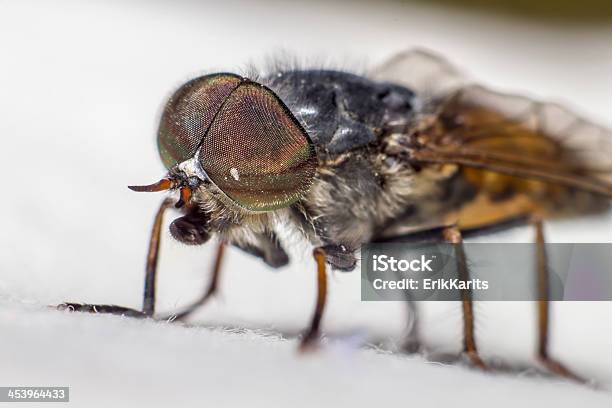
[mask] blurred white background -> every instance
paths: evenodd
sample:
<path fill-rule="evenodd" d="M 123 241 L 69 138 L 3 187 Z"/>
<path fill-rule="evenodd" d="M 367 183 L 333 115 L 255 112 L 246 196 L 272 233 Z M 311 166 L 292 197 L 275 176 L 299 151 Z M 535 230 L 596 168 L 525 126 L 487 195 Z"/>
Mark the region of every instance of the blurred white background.
<path fill-rule="evenodd" d="M 0 294 L 5 310 L 0 315 L 3 372 L 0 385 L 51 385 L 32 383 L 35 378 L 58 378 L 73 386 L 74 401 L 93 407 L 94 383 L 110 385 L 140 364 L 134 375 L 152 374 L 151 384 L 128 378 L 133 398 L 157 387 L 178 387 L 191 377 L 212 378 L 224 361 L 242 348 L 260 354 L 259 341 L 228 339 L 232 346 L 219 352 L 228 357 L 206 362 L 207 331 L 127 322 L 113 317 L 72 316 L 42 311 L 43 306 L 69 300 L 140 307 L 146 246 L 154 212 L 162 196 L 131 193 L 126 185 L 153 182 L 164 174 L 154 143 L 158 115 L 165 98 L 181 83 L 204 72 L 240 69 L 283 51 L 306 61 L 320 61 L 362 71 L 407 48 L 422 47 L 441 53 L 472 77 L 489 86 L 561 102 L 600 123 L 612 126 L 612 28 L 554 25 L 397 2 L 159 1 L 0 1 L 0 133 L 4 191 L 0 206 Z M 293 336 L 305 327 L 311 315 L 315 295 L 314 265 L 305 246 L 295 245 L 292 266 L 276 272 L 236 250 L 229 250 L 219 296 L 191 320 L 196 324 L 267 329 Z M 528 378 L 519 381 L 452 368 L 441 374 L 431 373 L 425 360 L 369 355 L 355 364 L 375 371 L 391 389 L 388 402 L 409 401 L 406 391 L 425 403 L 431 389 L 422 385 L 442 378 L 477 403 L 482 381 L 500 392 L 518 387 L 526 392 L 505 401 L 509 404 L 541 398 L 559 401 L 556 406 L 587 400 L 593 405 L 611 401 L 610 395 L 548 380 Z M 612 388 L 612 306 L 603 302 L 554 305 L 552 352 L 581 374 Z M 333 275 L 324 329 L 331 339 L 350 335 L 391 345 L 400 339 L 408 320 L 402 303 L 360 302 L 359 273 Z M 477 305 L 477 337 L 484 356 L 519 364 L 533 362 L 535 317 L 533 304 L 497 303 Z M 197 297 L 207 280 L 213 245 L 191 249 L 172 241 L 165 231 L 158 283 L 158 311 L 171 311 Z M 356 405 L 369 401 L 349 383 L 338 385 L 340 391 L 319 396 L 317 387 L 288 379 L 292 371 L 305 382 L 329 370 L 329 362 L 317 358 L 305 364 L 283 345 L 272 350 L 283 355 L 275 370 L 277 357 L 270 357 L 268 370 L 255 384 L 289 381 L 308 397 L 292 403 L 328 402 L 339 396 L 356 398 Z M 460 309 L 451 303 L 425 306 L 424 333 L 427 342 L 436 352 L 460 350 Z M 610 242 L 612 217 L 604 216 L 548 224 L 548 240 L 562 242 Z M 169 366 L 144 364 L 143 360 L 174 345 L 187 347 Z M 72 362 L 59 371 L 47 354 L 64 349 L 67 341 L 74 347 Z M 523 228 L 485 238 L 490 241 L 532 241 L 532 231 Z M 219 381 L 213 394 L 202 381 L 202 393 L 223 400 L 228 382 Z M 256 405 L 270 401 L 256 385 L 244 393 Z M 91 353 L 108 362 L 101 371 L 86 372 Z M 236 358 L 228 362 L 237 372 L 254 368 Z M 288 390 L 274 402 L 292 402 Z M 40 359 L 27 358 L 39 347 Z M 200 343 L 185 335 L 205 338 Z M 168 395 L 157 401 L 174 401 Z M 395 383 L 406 386 L 396 391 Z"/>

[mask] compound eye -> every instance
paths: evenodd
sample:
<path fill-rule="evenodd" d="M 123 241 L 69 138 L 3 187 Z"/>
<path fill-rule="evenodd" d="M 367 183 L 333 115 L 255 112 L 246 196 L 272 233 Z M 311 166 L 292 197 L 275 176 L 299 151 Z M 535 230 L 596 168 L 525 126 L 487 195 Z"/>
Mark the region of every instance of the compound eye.
<path fill-rule="evenodd" d="M 158 132 L 158 148 L 161 159 L 166 168 L 170 168 L 177 164 L 193 157 L 215 115 L 225 100 L 243 79 L 233 74 L 213 74 L 194 79 L 181 86 L 172 96 L 164 108 Z"/>
<path fill-rule="evenodd" d="M 309 188 L 315 173 L 317 162 L 315 150 L 310 138 L 281 100 L 268 88 L 252 82 L 245 82 L 235 89 L 225 102 L 212 122 L 209 130 L 202 143 L 198 158 L 202 167 L 215 185 L 238 206 L 253 211 L 268 211 L 288 206 L 300 199 Z"/>

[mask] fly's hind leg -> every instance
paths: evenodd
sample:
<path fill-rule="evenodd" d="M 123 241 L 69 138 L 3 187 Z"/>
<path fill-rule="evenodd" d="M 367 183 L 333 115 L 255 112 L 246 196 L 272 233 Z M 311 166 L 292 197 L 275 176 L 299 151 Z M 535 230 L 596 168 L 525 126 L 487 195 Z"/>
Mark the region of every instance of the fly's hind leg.
<path fill-rule="evenodd" d="M 474 313 L 471 289 L 461 289 L 461 298 L 463 318 L 463 350 L 473 365 L 486 370 L 486 366 L 479 356 L 474 331 Z M 462 235 L 459 229 L 454 227 L 448 227 L 443 230 L 443 235 L 445 240 L 453 245 L 457 264 L 458 276 L 461 281 L 469 281 L 469 270 L 467 265 Z"/>
<path fill-rule="evenodd" d="M 537 285 L 538 341 L 538 347 L 537 352 L 538 358 L 543 365 L 553 373 L 580 382 L 584 382 L 584 380 L 575 374 L 555 359 L 550 356 L 548 351 L 550 331 L 550 324 L 549 277 L 542 221 L 536 217 L 533 221 L 535 229 L 535 236 L 537 256 L 536 261 Z"/>
<path fill-rule="evenodd" d="M 148 250 L 142 310 L 138 310 L 121 306 L 113 305 L 90 304 L 70 303 L 64 303 L 57 306 L 58 309 L 80 312 L 97 313 L 105 313 L 143 318 L 146 317 L 152 317 L 155 311 L 155 285 L 162 223 L 165 210 L 171 206 L 172 200 L 169 197 L 162 202 L 156 214 Z"/>
<path fill-rule="evenodd" d="M 421 339 L 419 313 L 415 301 L 411 298 L 409 293 L 406 293 L 407 313 L 412 317 L 412 321 L 401 347 L 403 351 L 409 354 L 417 354 L 426 351 L 423 346 Z"/>

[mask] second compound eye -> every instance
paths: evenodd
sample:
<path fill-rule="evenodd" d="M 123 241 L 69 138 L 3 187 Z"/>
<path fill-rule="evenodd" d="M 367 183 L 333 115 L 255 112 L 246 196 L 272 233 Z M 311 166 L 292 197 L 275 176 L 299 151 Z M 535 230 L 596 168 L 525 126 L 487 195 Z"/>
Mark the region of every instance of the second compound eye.
<path fill-rule="evenodd" d="M 316 156 L 314 147 L 308 135 L 282 101 L 269 89 L 253 82 L 245 82 L 236 88 L 226 100 L 211 124 L 207 134 L 202 142 L 198 159 L 203 169 L 217 187 L 237 205 L 251 211 L 266 211 L 288 206 L 299 199 L 310 187 L 316 168 Z"/>
<path fill-rule="evenodd" d="M 192 158 L 205 135 L 214 117 L 224 102 L 243 79 L 238 76 L 231 74 L 213 74 L 194 79 L 185 84 L 175 92 L 165 106 L 160 123 L 157 142 L 160 156 L 164 165 L 168 169 L 179 163 Z"/>

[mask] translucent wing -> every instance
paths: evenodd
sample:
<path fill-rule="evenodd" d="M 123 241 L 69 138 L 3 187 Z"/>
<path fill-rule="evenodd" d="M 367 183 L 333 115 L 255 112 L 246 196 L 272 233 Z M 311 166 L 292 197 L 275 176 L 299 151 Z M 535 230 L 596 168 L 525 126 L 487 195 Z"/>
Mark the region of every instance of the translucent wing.
<path fill-rule="evenodd" d="M 409 159 L 422 162 L 453 163 L 468 167 L 480 168 L 503 174 L 576 188 L 601 194 L 612 196 L 612 131 L 590 122 L 556 104 L 536 102 L 528 98 L 494 92 L 465 80 L 445 61 L 427 53 L 417 51 L 403 54 L 394 58 L 373 72 L 373 78 L 407 85 L 431 98 L 426 112 L 429 116 L 429 125 L 424 129 L 418 129 L 418 137 L 405 137 L 405 151 Z M 421 73 L 411 78 L 411 72 L 418 72 L 415 67 L 428 65 L 431 74 Z"/>
<path fill-rule="evenodd" d="M 456 90 L 470 84 L 469 80 L 456 68 L 449 62 L 442 57 L 422 49 L 412 49 L 396 55 L 370 72 L 368 76 L 376 80 L 390 82 L 405 86 L 416 92 L 420 97 L 428 100 L 442 98 Z"/>

